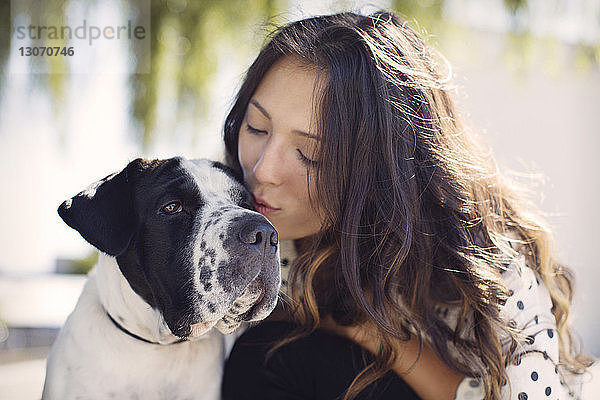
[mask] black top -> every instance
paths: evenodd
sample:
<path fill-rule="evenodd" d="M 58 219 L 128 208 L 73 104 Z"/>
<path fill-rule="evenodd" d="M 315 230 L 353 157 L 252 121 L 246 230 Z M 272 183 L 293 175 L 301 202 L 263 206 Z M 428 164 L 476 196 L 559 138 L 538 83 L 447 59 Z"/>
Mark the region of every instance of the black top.
<path fill-rule="evenodd" d="M 236 341 L 225 367 L 222 392 L 223 400 L 264 399 L 295 400 L 305 399 L 324 400 L 342 399 L 345 391 L 357 375 L 374 359 L 373 355 L 348 339 L 318 330 L 307 336 L 280 347 L 265 360 L 267 350 L 293 330 L 293 325 L 288 322 L 278 321 L 265 321 L 254 327 L 249 329 Z M 387 399 L 400 400 L 420 399 L 413 390 L 397 375 L 391 371 L 361 392 L 356 399 Z"/>

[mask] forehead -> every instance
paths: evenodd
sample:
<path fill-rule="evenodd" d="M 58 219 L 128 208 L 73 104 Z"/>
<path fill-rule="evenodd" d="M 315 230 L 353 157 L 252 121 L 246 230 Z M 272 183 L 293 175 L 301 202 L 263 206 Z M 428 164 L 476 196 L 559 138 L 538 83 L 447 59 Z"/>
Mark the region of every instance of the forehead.
<path fill-rule="evenodd" d="M 271 118 L 287 122 L 291 125 L 301 125 L 296 127 L 307 129 L 314 112 L 315 100 L 318 93 L 318 75 L 315 67 L 305 65 L 291 57 L 284 57 L 275 63 L 267 72 L 255 91 L 253 98 L 261 104 L 269 114 Z M 252 112 L 261 113 L 250 104 L 248 110 Z"/>

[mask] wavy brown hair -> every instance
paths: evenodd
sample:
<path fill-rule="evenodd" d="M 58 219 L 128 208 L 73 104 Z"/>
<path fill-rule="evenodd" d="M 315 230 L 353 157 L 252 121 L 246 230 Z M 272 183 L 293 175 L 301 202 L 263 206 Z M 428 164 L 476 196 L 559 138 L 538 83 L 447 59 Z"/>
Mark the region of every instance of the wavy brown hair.
<path fill-rule="evenodd" d="M 400 18 L 389 12 L 378 12 L 368 16 L 346 13 L 316 17 L 293 22 L 275 31 L 250 68 L 225 123 L 224 134 L 228 163 L 238 170 L 237 139 L 248 103 L 267 70 L 278 60 L 287 56 L 317 70 L 320 76 L 316 102 L 317 132 L 321 139 L 313 172 L 319 205 L 327 222 L 316 236 L 299 243 L 299 255 L 291 269 L 290 286 L 300 333 L 294 337 L 314 331 L 323 316 L 331 316 L 338 324 L 347 325 L 373 323 L 382 343 L 375 361 L 359 374 L 344 395 L 350 399 L 390 370 L 396 356 L 393 339 L 406 340 L 415 334 L 421 344 L 425 339 L 444 362 L 458 372 L 483 379 L 487 399 L 499 398 L 506 365 L 515 356 L 519 334 L 500 317 L 499 310 L 508 297 L 500 274 L 515 255 L 515 243 L 550 291 L 560 340 L 560 363 L 571 371 L 582 372 L 589 360 L 579 354 L 567 321 L 573 292 L 573 277 L 570 270 L 557 262 L 552 249 L 552 235 L 516 186 L 500 174 L 488 150 L 463 125 L 453 103 L 447 64 Z M 457 327 L 450 327 L 436 310 L 448 305 L 461 309 Z"/>

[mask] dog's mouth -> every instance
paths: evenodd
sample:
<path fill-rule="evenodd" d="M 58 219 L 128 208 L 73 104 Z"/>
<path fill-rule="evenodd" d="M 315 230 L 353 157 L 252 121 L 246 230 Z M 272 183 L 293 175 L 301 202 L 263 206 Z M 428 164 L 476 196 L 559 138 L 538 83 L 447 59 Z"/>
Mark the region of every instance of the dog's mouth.
<path fill-rule="evenodd" d="M 247 316 L 252 315 L 253 308 L 261 303 L 264 298 L 266 292 L 266 288 L 265 284 L 261 278 L 257 277 L 248 286 L 244 291 L 241 296 L 236 299 L 233 304 L 221 318 L 216 320 L 198 323 L 191 325 L 190 338 L 195 338 L 201 336 L 214 327 L 216 327 L 220 332 L 225 334 L 233 332 L 245 320 Z"/>

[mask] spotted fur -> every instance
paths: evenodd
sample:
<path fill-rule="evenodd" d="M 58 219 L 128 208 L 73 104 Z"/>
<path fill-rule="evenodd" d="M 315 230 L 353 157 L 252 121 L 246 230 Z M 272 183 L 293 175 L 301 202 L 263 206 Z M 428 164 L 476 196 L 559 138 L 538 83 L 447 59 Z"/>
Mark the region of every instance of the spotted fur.
<path fill-rule="evenodd" d="M 65 222 L 101 251 L 98 263 L 90 275 L 76 307 L 61 331 L 49 356 L 43 399 L 93 398 L 142 398 L 147 399 L 218 398 L 224 350 L 224 333 L 230 333 L 246 321 L 265 319 L 275 306 L 280 283 L 279 254 L 276 232 L 264 217 L 251 209 L 251 196 L 234 174 L 223 165 L 211 161 L 174 158 L 166 160 L 134 160 L 125 169 L 95 183 L 61 205 L 59 213 Z M 181 205 L 181 211 L 166 213 L 164 205 L 174 201 Z"/>

